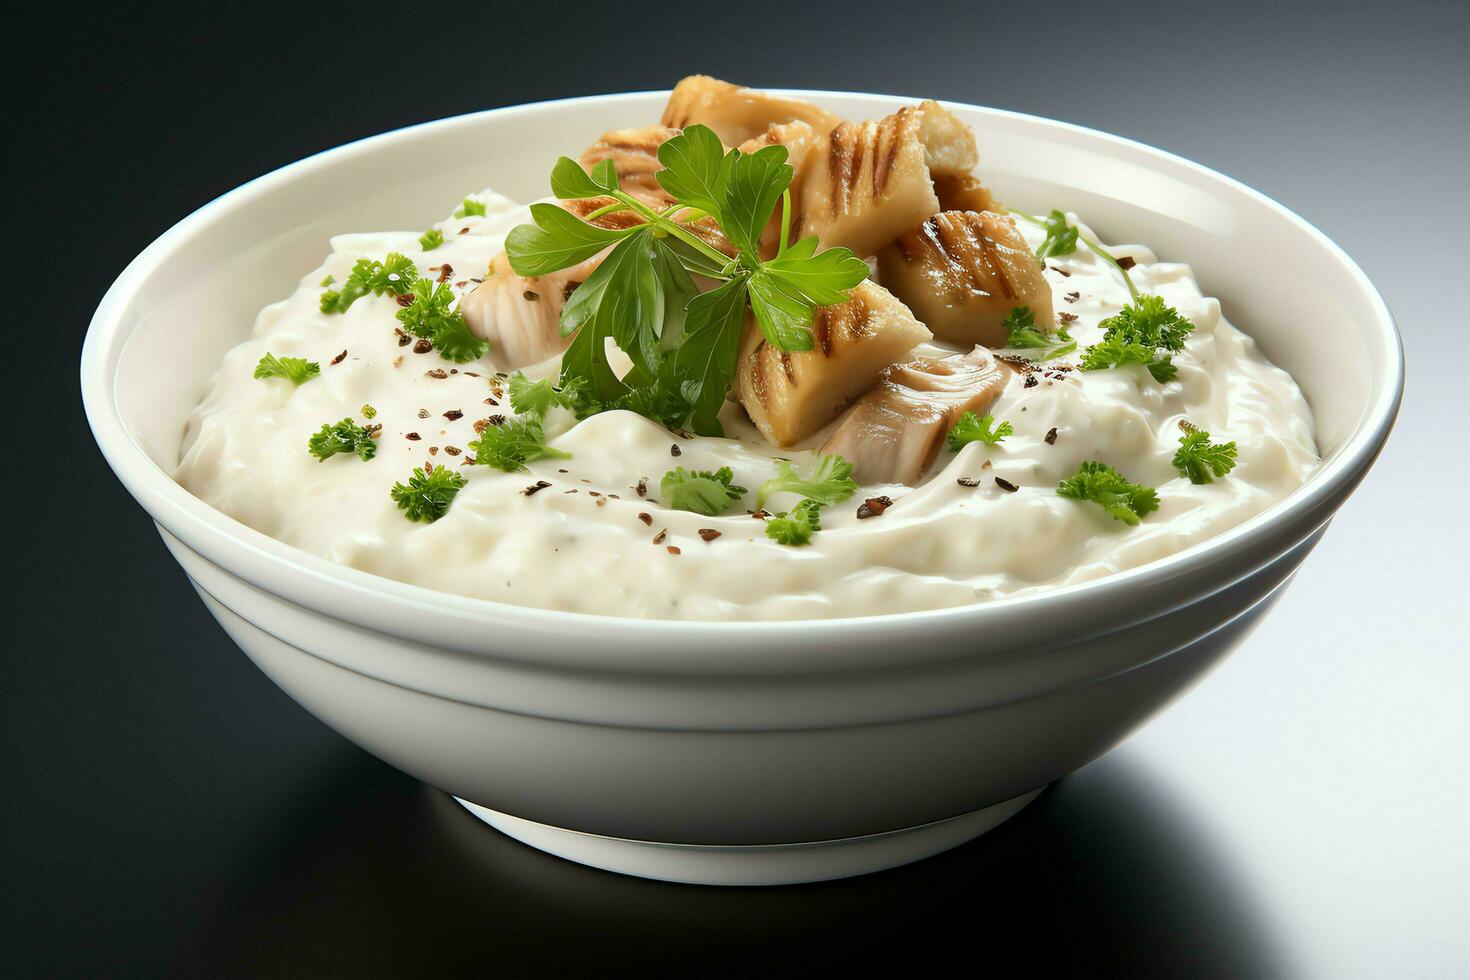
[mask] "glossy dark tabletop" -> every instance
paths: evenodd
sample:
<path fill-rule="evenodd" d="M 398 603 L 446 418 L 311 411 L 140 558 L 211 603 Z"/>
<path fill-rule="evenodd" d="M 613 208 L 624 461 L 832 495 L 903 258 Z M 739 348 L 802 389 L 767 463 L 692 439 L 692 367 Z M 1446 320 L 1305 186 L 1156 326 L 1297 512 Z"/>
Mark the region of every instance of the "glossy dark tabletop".
<path fill-rule="evenodd" d="M 908 976 L 944 962 L 1090 976 L 1448 976 L 1470 972 L 1470 678 L 1465 338 L 1470 284 L 1470 12 L 1466 3 L 1228 4 L 1213 13 L 1154 1 L 1121 5 L 728 4 L 480 5 L 353 5 L 328 18 L 296 9 L 254 14 L 196 5 L 167 18 L 115 6 L 40 15 L 9 32 L 7 111 L 9 304 L 6 642 L 0 705 L 5 791 L 0 797 L 0 976 L 183 975 L 807 976 L 871 968 Z M 487 107 L 593 92 L 661 88 L 693 70 L 760 85 L 883 91 L 992 105 L 1077 122 L 1169 149 L 1241 179 L 1309 218 L 1359 261 L 1398 315 L 1408 353 L 1408 397 L 1387 451 L 1263 625 L 1222 668 L 1121 748 L 1059 784 L 1000 830 L 936 859 L 864 879 L 777 890 L 711 890 L 627 879 L 558 861 L 494 834 L 439 794 L 370 757 L 302 711 L 249 663 L 205 611 L 144 516 L 106 468 L 82 420 L 74 373 L 85 324 L 106 286 L 132 256 L 184 214 L 247 179 L 325 147 L 407 124 Z"/>

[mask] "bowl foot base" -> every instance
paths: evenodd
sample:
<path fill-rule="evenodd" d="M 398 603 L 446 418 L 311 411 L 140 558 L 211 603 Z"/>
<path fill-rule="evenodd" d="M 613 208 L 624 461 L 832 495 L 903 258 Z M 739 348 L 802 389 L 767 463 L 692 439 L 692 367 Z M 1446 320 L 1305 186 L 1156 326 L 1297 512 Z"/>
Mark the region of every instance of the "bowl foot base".
<path fill-rule="evenodd" d="M 982 809 L 933 823 L 860 837 L 802 843 L 742 846 L 675 844 L 614 838 L 549 826 L 502 813 L 456 797 L 469 812 L 507 836 L 542 851 L 578 863 L 623 874 L 680 883 L 735 886 L 767 886 L 837 879 L 861 875 L 907 864 L 945 851 L 987 832 L 1020 811 L 1042 791 L 1038 789 Z"/>

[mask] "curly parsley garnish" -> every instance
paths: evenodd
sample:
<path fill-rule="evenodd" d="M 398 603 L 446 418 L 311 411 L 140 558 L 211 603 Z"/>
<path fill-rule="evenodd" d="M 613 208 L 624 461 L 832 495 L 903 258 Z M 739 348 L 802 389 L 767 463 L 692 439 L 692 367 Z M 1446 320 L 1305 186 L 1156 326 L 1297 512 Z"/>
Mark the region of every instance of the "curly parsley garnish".
<path fill-rule="evenodd" d="M 490 344 L 471 332 L 462 315 L 450 307 L 456 296 L 446 283 L 435 284 L 428 279 L 419 279 L 411 286 L 412 300 L 410 305 L 398 311 L 397 317 L 406 331 L 417 337 L 428 339 L 442 358 L 460 363 L 476 360 L 488 351 Z"/>
<path fill-rule="evenodd" d="M 463 198 L 461 206 L 454 213 L 454 218 L 464 218 L 470 216 L 486 216 L 486 207 L 484 203 L 475 199 L 470 197 Z"/>
<path fill-rule="evenodd" d="M 335 424 L 327 423 L 308 440 L 308 448 L 311 455 L 322 461 L 340 453 L 354 454 L 364 461 L 372 459 L 376 455 L 377 445 L 374 437 L 378 429 L 358 425 L 348 417 Z"/>
<path fill-rule="evenodd" d="M 765 531 L 768 537 L 780 544 L 791 546 L 799 546 L 809 543 L 814 533 L 820 530 L 820 516 L 821 504 L 810 498 L 801 501 L 789 511 L 777 515 L 766 522 Z"/>
<path fill-rule="evenodd" d="M 569 459 L 572 455 L 548 446 L 540 418 L 527 416 L 507 420 L 498 425 L 487 426 L 479 438 L 469 443 L 469 448 L 475 452 L 475 463 L 488 465 L 506 472 L 514 472 L 527 469 L 526 463 L 541 459 Z"/>
<path fill-rule="evenodd" d="M 1063 328 L 1055 335 L 1064 342 L 1060 343 L 1036 326 L 1034 312 L 1028 307 L 1014 307 L 1003 323 L 1008 332 L 1005 349 L 1028 351 L 1027 358 L 1037 363 L 1042 363 L 1075 352 L 1077 344 Z"/>
<path fill-rule="evenodd" d="M 733 484 L 733 473 L 730 467 L 722 467 L 715 471 L 688 471 L 681 466 L 667 472 L 661 480 L 660 491 L 671 507 L 708 516 L 716 516 L 725 512 L 747 492 L 745 487 Z"/>
<path fill-rule="evenodd" d="M 1080 464 L 1076 474 L 1058 485 L 1057 493 L 1062 497 L 1096 503 L 1116 519 L 1130 525 L 1137 525 L 1142 517 L 1158 509 L 1158 498 L 1155 489 L 1131 482 L 1112 467 L 1098 461 L 1088 461 Z"/>
<path fill-rule="evenodd" d="M 703 435 L 724 434 L 717 417 L 733 378 L 745 314 L 749 308 L 768 343 L 784 351 L 810 350 L 813 309 L 847 301 L 847 291 L 867 277 L 867 265 L 843 247 L 818 252 L 816 237 L 789 242 L 791 169 L 785 146 L 771 145 L 750 154 L 726 149 L 706 126 L 694 125 L 659 146 L 657 181 L 676 203 L 658 212 L 621 189 L 612 160 L 603 160 L 589 173 L 567 156 L 559 159 L 551 172 L 551 190 L 561 200 L 612 199 L 588 217 L 631 211 L 642 223 L 607 229 L 550 204 L 531 205 L 532 224 L 515 227 L 505 239 L 511 267 L 522 276 L 544 275 L 580 263 L 611 247 L 611 252 L 571 296 L 561 315 L 561 332 L 574 337 L 562 361 L 562 385 L 577 389 L 579 416 L 622 407 Z M 774 258 L 760 259 L 759 241 L 779 202 L 783 203 L 779 241 Z M 620 378 L 606 359 L 606 342 L 610 339 L 634 362 L 631 372 Z M 699 237 L 716 224 L 737 253 L 732 258 Z M 691 274 L 718 281 L 717 287 L 700 294 Z"/>
<path fill-rule="evenodd" d="M 1046 231 L 1046 237 L 1037 251 L 1038 261 L 1050 256 L 1060 256 L 1074 253 L 1079 241 L 1095 254 L 1111 265 L 1123 279 L 1133 300 L 1137 302 L 1141 295 L 1136 288 L 1126 266 L 1101 246 L 1080 235 L 1080 229 L 1068 226 L 1064 213 L 1054 208 L 1045 219 L 1011 208 L 1010 213 Z"/>
<path fill-rule="evenodd" d="M 828 507 L 846 499 L 856 492 L 858 486 L 852 477 L 853 465 L 839 454 L 819 455 L 811 471 L 808 475 L 802 475 L 790 461 L 778 462 L 778 474 L 760 485 L 757 497 L 758 508 L 773 494 L 781 492 L 797 493 Z"/>
<path fill-rule="evenodd" d="M 412 260 L 394 251 L 380 261 L 369 259 L 357 260 L 340 290 L 327 289 L 320 296 L 319 307 L 322 313 L 345 313 L 356 301 L 369 293 L 380 296 L 390 292 L 399 295 L 409 292 L 418 277 L 417 268 Z"/>
<path fill-rule="evenodd" d="M 1177 369 L 1172 363 L 1172 353 L 1180 351 L 1195 325 L 1156 295 L 1144 295 L 1115 315 L 1102 321 L 1101 325 L 1105 331 L 1103 340 L 1087 349 L 1080 363 L 1081 370 L 1101 370 L 1135 364 L 1145 365 L 1154 378 L 1162 384 L 1177 375 Z"/>
<path fill-rule="evenodd" d="M 1014 434 L 1014 427 L 1007 421 L 1001 421 L 997 427 L 994 416 L 988 413 L 978 418 L 974 412 L 966 411 L 949 431 L 947 438 L 949 447 L 952 452 L 957 452 L 970 443 L 978 441 L 990 446 L 995 446 L 1007 436 Z"/>
<path fill-rule="evenodd" d="M 430 228 L 419 237 L 419 243 L 422 251 L 430 251 L 435 249 L 444 243 L 444 236 L 442 230 L 435 228 Z"/>
<path fill-rule="evenodd" d="M 320 363 L 296 357 L 278 357 L 268 352 L 260 360 L 254 370 L 253 377 L 257 379 L 279 378 L 289 380 L 297 386 L 320 375 Z"/>
<path fill-rule="evenodd" d="M 1207 484 L 1229 473 L 1236 465 L 1237 449 L 1234 441 L 1218 444 L 1211 443 L 1211 434 L 1181 420 L 1181 428 L 1185 431 L 1180 440 L 1180 446 L 1172 460 L 1173 467 L 1194 484 Z"/>
<path fill-rule="evenodd" d="M 571 388 L 557 388 L 549 378 L 532 382 L 520 371 L 516 371 L 509 379 L 507 387 L 512 408 L 517 413 L 544 417 L 552 406 L 556 406 L 575 411 L 578 402 L 575 386 Z"/>
<path fill-rule="evenodd" d="M 431 464 L 426 463 L 423 470 L 414 470 L 407 483 L 395 483 L 390 492 L 391 497 L 409 520 L 417 522 L 433 523 L 445 514 L 456 495 L 468 482 L 465 477 L 444 467 L 433 469 Z"/>

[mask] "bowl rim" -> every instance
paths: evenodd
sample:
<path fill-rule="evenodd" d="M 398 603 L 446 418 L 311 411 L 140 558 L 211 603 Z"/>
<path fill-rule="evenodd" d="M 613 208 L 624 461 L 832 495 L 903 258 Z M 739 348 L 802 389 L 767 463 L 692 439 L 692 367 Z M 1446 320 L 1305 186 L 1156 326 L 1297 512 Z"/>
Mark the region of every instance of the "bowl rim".
<path fill-rule="evenodd" d="M 90 322 L 82 347 L 80 378 L 85 413 L 103 455 L 122 483 L 159 525 L 231 574 L 287 601 L 379 632 L 426 640 L 420 622 L 409 626 L 404 616 L 428 616 L 446 625 L 516 627 L 526 636 L 557 637 L 594 631 L 608 642 L 589 656 L 570 659 L 607 668 L 620 640 L 691 647 L 690 640 L 707 641 L 726 654 L 761 639 L 816 645 L 817 638 L 863 631 L 866 640 L 912 638 L 913 631 L 985 625 L 1072 603 L 1105 602 L 1228 558 L 1244 559 L 1268 540 L 1272 529 L 1333 512 L 1373 463 L 1394 425 L 1404 389 L 1404 353 L 1398 327 L 1383 297 L 1352 257 L 1313 224 L 1272 198 L 1219 171 L 1141 142 L 1076 124 L 1014 111 L 945 100 L 941 104 L 1000 118 L 1008 118 L 1096 141 L 1103 149 L 1141 154 L 1246 194 L 1317 241 L 1350 275 L 1374 314 L 1373 354 L 1387 365 L 1359 421 L 1336 453 L 1290 495 L 1236 526 L 1168 556 L 1092 580 L 1041 591 L 952 607 L 866 616 L 744 622 L 627 617 L 541 608 L 442 592 L 341 565 L 279 541 L 225 515 L 182 487 L 137 444 L 122 421 L 115 393 L 118 362 L 132 331 L 123 331 L 125 313 L 138 288 L 176 246 L 229 209 L 246 205 L 251 197 L 312 172 L 429 130 L 474 124 L 484 119 L 535 113 L 555 107 L 665 96 L 668 89 L 569 97 L 488 109 L 409 125 L 323 150 L 254 178 L 208 202 L 171 226 L 130 261 L 105 293 Z M 772 93 L 812 99 L 835 98 L 889 103 L 915 101 L 914 97 L 874 93 L 772 88 Z M 240 572 L 241 563 L 274 567 L 270 580 Z M 569 658 L 524 650 L 516 656 L 567 663 Z M 392 604 L 393 616 L 364 615 L 365 607 Z"/>

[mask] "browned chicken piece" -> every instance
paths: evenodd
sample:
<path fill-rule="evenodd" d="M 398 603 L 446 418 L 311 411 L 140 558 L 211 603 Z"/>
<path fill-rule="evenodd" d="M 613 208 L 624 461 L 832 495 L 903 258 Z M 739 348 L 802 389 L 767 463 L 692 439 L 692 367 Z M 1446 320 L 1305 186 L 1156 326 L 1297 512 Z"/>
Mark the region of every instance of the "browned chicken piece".
<path fill-rule="evenodd" d="M 769 345 L 753 321 L 748 320 L 737 369 L 736 394 L 757 427 L 774 444 L 786 447 L 809 437 L 833 420 L 851 400 L 875 385 L 883 369 L 906 356 L 915 346 L 931 337 L 929 331 L 890 293 L 868 280 L 853 289 L 849 302 L 816 309 L 812 329 L 815 343 L 811 351 L 786 353 Z"/>
<path fill-rule="evenodd" d="M 992 211 L 1004 214 L 1005 209 L 994 197 L 991 191 L 973 176 L 939 176 L 934 179 L 935 192 L 943 211 Z"/>
<path fill-rule="evenodd" d="M 816 234 L 824 247 L 846 246 L 860 256 L 868 256 L 941 209 L 932 177 L 936 171 L 943 176 L 965 176 L 978 159 L 970 129 L 937 103 L 927 102 L 917 107 L 905 107 L 882 120 L 840 124 L 812 148 L 793 184 L 797 217 L 793 233 L 795 239 Z"/>
<path fill-rule="evenodd" d="M 821 448 L 823 454 L 838 453 L 853 464 L 853 477 L 859 484 L 917 484 L 929 468 L 953 426 L 966 411 L 984 414 L 1004 389 L 1011 373 L 981 346 L 972 351 L 940 358 L 920 357 L 904 364 L 894 364 L 883 371 L 878 385 L 853 406 Z"/>
<path fill-rule="evenodd" d="M 1043 330 L 1053 323 L 1052 292 L 1036 259 L 1010 217 L 992 212 L 946 211 L 925 219 L 878 253 L 878 279 L 913 310 L 938 338 L 954 343 L 1004 347 L 1008 337 L 1004 321 L 1015 307 L 1030 307 Z"/>
<path fill-rule="evenodd" d="M 809 124 L 819 133 L 827 133 L 841 121 L 837 116 L 819 107 L 800 100 L 779 97 L 738 86 L 705 75 L 693 75 L 682 79 L 672 91 L 661 120 L 663 126 L 679 130 L 699 123 L 711 128 L 726 146 L 737 146 L 761 135 L 771 125 L 800 121 Z"/>
<path fill-rule="evenodd" d="M 491 343 L 490 355 L 499 369 L 513 369 L 541 362 L 562 352 L 571 340 L 560 335 L 559 317 L 572 291 L 586 279 L 603 259 L 605 252 L 565 270 L 537 277 L 515 275 L 503 250 L 492 262 L 491 275 L 462 298 L 458 308 L 471 332 Z"/>
<path fill-rule="evenodd" d="M 752 154 L 769 145 L 784 145 L 788 151 L 788 164 L 799 174 L 806 158 L 820 137 L 810 124 L 800 121 L 773 125 L 762 134 L 740 145 L 741 153 Z M 779 236 L 782 216 L 779 202 L 760 239 L 761 255 L 765 259 L 774 256 L 779 246 Z M 793 189 L 793 209 L 798 207 Z"/>
<path fill-rule="evenodd" d="M 655 175 L 662 167 L 657 158 L 657 152 L 662 143 L 679 134 L 678 130 L 659 126 L 649 126 L 635 129 L 616 130 L 605 133 L 581 154 L 577 161 L 588 172 L 605 159 L 612 159 L 622 189 L 646 204 L 657 209 L 673 204 L 673 198 L 656 182 Z"/>

